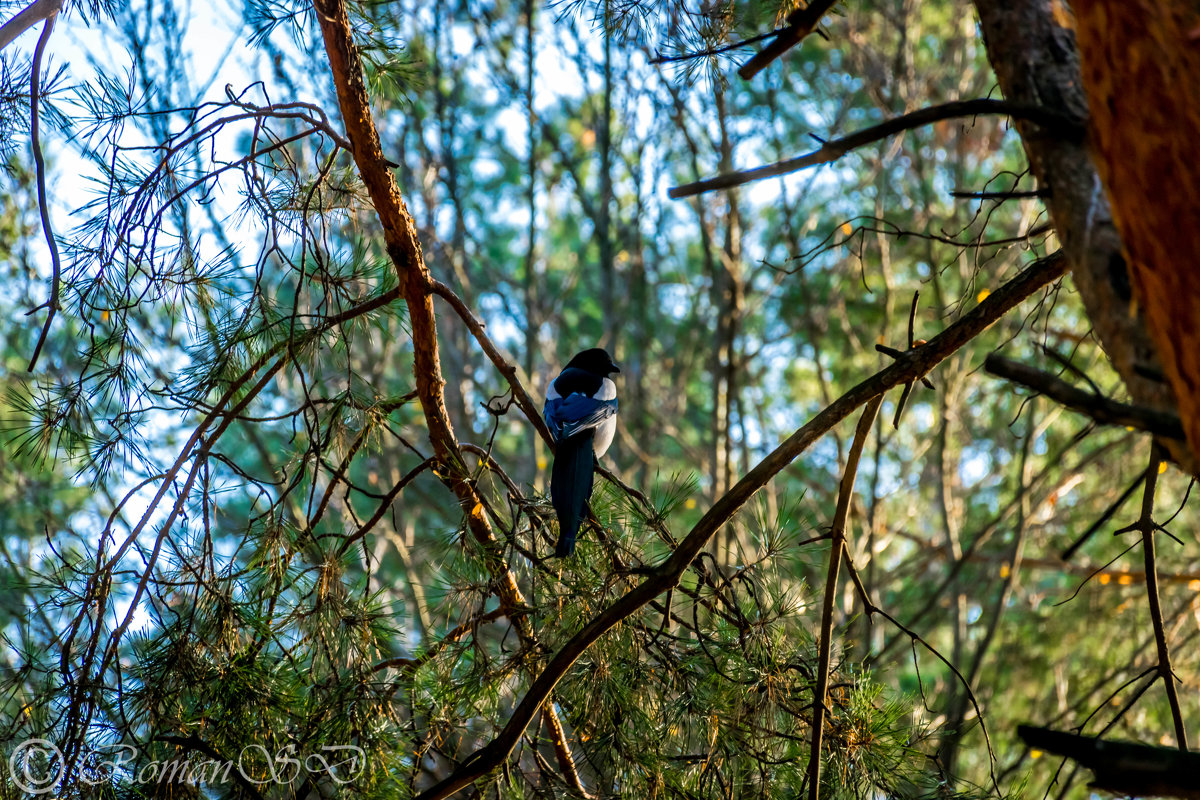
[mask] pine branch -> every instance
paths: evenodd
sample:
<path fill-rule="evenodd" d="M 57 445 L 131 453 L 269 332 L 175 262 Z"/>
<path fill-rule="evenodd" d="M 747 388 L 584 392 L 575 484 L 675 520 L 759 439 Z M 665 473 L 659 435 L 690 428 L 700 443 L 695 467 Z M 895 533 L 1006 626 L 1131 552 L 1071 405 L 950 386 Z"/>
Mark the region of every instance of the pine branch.
<path fill-rule="evenodd" d="M 485 504 L 477 492 L 451 424 L 445 401 L 438 337 L 432 298 L 436 285 L 423 256 L 414 221 L 410 215 L 382 151 L 379 135 L 374 123 L 359 53 L 355 44 L 344 0 L 313 0 L 334 81 L 351 151 L 382 228 L 387 251 L 395 267 L 408 311 L 414 350 L 414 377 L 435 458 L 440 462 L 436 474 L 457 498 L 465 514 L 468 531 L 481 546 L 495 592 L 524 647 L 535 651 L 540 647 L 525 611 L 529 607 L 489 522 Z M 544 698 L 547 718 L 557 722 L 557 713 L 547 694 Z"/>

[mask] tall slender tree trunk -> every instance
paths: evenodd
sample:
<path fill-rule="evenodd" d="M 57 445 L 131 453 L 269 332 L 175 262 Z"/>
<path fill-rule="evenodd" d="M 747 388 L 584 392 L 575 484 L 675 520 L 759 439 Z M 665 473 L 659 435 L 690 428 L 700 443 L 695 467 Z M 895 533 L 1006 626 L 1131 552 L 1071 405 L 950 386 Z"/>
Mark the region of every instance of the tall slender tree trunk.
<path fill-rule="evenodd" d="M 533 0 L 525 0 L 524 10 L 526 45 L 525 97 L 527 117 L 527 152 L 528 150 L 526 200 L 529 217 L 527 231 L 527 247 L 524 264 L 523 289 L 525 313 L 524 350 L 524 368 L 530 382 L 530 391 L 537 393 L 537 360 L 540 352 L 538 330 L 541 323 L 541 315 L 538 306 L 536 271 L 537 261 L 537 217 L 536 194 L 537 159 L 537 123 L 534 102 L 534 83 L 536 48 Z M 543 464 L 548 462 L 545 446 L 538 432 L 532 428 L 529 433 L 533 463 L 534 486 L 540 489 L 543 484 Z"/>
<path fill-rule="evenodd" d="M 466 225 L 459 183 L 456 138 L 457 116 L 454 100 L 458 78 L 453 69 L 454 57 L 443 13 L 434 14 L 432 73 L 434 81 L 434 110 L 439 140 L 438 152 L 433 154 L 433 164 L 442 176 L 442 182 L 454 213 L 454 220 L 448 248 L 441 248 L 441 255 L 461 297 L 473 308 L 475 300 L 470 280 L 466 270 Z M 454 377 L 446 383 L 446 401 L 453 425 L 460 429 L 469 426 L 474 370 L 469 367 L 473 342 L 470 332 L 454 315 L 446 315 L 442 323 L 443 330 L 442 339 L 449 345 L 442 350 L 448 374 Z M 444 64 L 451 64 L 449 75 Z M 431 226 L 435 219 L 431 213 Z"/>
<path fill-rule="evenodd" d="M 1090 51 L 1087 86 L 1098 114 L 1091 120 L 1073 18 L 1062 0 L 974 0 L 989 57 L 1007 99 L 1050 107 L 1089 128 L 1099 161 L 1122 158 L 1123 137 L 1150 137 L 1130 156 L 1140 167 L 1124 172 L 1110 163 L 1113 185 L 1107 189 L 1083 138 L 1043 130 L 1022 121 L 1015 122 L 1039 185 L 1048 192 L 1047 205 L 1085 308 L 1105 351 L 1136 404 L 1160 411 L 1184 413 L 1190 444 L 1164 442 L 1173 458 L 1194 475 L 1199 469 L 1195 413 L 1200 396 L 1190 389 L 1177 401 L 1171 382 L 1193 387 L 1190 369 L 1197 359 L 1196 324 L 1186 333 L 1178 323 L 1194 319 L 1200 296 L 1193 285 L 1198 207 L 1190 198 L 1197 186 L 1187 176 L 1197 166 L 1186 145 L 1196 142 L 1196 105 L 1186 101 L 1196 90 L 1195 55 L 1180 52 L 1196 43 L 1187 39 L 1196 28 L 1186 28 L 1188 4 L 1177 1 L 1165 4 L 1078 1 L 1081 43 Z M 1130 253 L 1136 266 L 1128 265 L 1116 216 L 1140 242 Z M 1125 185 L 1130 179 L 1156 194 L 1142 205 L 1141 194 Z M 1163 332 L 1191 346 L 1162 346 Z M 1166 238 L 1152 245 L 1140 240 L 1151 232 Z M 1161 53 L 1153 50 L 1146 38 L 1160 37 Z M 1148 218 L 1136 224 L 1129 219 L 1133 211 Z M 1155 21 L 1124 19 L 1148 13 Z M 1168 67 L 1181 70 L 1168 84 Z M 1117 99 L 1115 93 L 1147 96 Z M 1153 336 L 1149 316 L 1159 320 Z M 1136 26 L 1131 33 L 1121 27 L 1126 22 Z M 1165 108 L 1148 108 L 1154 102 L 1166 103 Z M 1168 281 L 1164 276 L 1173 270 L 1179 274 Z M 1159 179 L 1138 170 L 1152 169 Z"/>
<path fill-rule="evenodd" d="M 721 496 L 733 483 L 733 448 L 731 430 L 738 390 L 736 340 L 738 336 L 744 291 L 741 261 L 741 224 L 737 188 L 726 192 L 727 207 L 724 222 L 724 240 L 713 278 L 713 300 L 716 313 L 716 323 L 713 360 L 713 453 L 712 476 L 715 496 Z M 720 134 L 720 172 L 726 173 L 734 170 L 734 144 L 728 122 L 728 110 L 724 88 L 717 85 L 715 98 Z M 726 563 L 732 555 L 734 531 L 730 526 L 716 540 L 718 559 Z"/>
<path fill-rule="evenodd" d="M 615 302 L 615 275 L 614 252 L 611 229 L 611 219 L 613 196 L 612 163 L 612 97 L 613 91 L 611 13 L 609 0 L 605 1 L 603 30 L 604 42 L 602 117 L 599 124 L 600 174 L 600 196 L 598 206 L 597 233 L 602 290 L 602 309 L 605 315 L 602 336 L 602 345 L 615 352 L 620 321 Z"/>

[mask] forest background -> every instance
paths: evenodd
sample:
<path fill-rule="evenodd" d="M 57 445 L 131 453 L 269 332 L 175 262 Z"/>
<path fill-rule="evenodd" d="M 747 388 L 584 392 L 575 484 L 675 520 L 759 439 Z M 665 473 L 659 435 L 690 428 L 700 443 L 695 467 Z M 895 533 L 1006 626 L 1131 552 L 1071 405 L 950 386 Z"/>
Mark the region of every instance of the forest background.
<path fill-rule="evenodd" d="M 1186 290 L 1154 284 L 1153 219 L 1175 226 L 1183 264 L 1197 206 L 1165 186 L 1182 161 L 1128 177 L 1108 158 L 1131 127 L 1149 155 L 1179 153 L 1153 138 L 1191 132 L 1088 111 L 1082 93 L 1121 86 L 1076 51 L 1094 44 L 1098 3 L 875 0 L 789 4 L 414 2 L 312 5 L 262 0 L 204 9 L 157 0 L 132 4 L 0 3 L 27 31 L 3 45 L 1 238 L 4 444 L 0 454 L 0 733 L 7 767 L 0 794 L 23 798 L 33 777 L 62 796 L 219 796 L 750 797 L 1087 796 L 1088 771 L 1022 743 L 1020 722 L 1176 747 L 1196 728 L 1200 574 L 1188 498 L 1197 450 L 1184 347 L 1163 349 L 1159 299 L 1200 309 Z M 619 427 L 575 558 L 546 561 L 557 532 L 545 493 L 552 447 L 538 413 L 547 382 L 576 350 L 604 345 L 621 365 Z M 249 748 L 264 755 L 224 782 L 164 776 L 147 764 L 233 762 Z M 351 745 L 361 760 L 280 779 L 278 753 L 309 755 Z M 1132 224 L 1120 192 L 1131 183 L 1157 205 Z M 1125 52 L 1173 70 L 1172 51 L 1148 39 Z M 801 158 L 714 185 L 696 182 Z"/>

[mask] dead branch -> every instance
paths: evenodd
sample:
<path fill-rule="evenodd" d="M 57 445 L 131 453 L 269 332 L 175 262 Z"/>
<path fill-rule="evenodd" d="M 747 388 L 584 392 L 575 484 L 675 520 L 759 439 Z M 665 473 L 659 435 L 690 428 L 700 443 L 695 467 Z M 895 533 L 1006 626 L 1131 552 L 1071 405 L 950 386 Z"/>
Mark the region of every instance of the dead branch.
<path fill-rule="evenodd" d="M 1148 604 L 1156 641 L 1158 660 L 1158 673 L 1163 680 L 1174 723 L 1178 749 L 1184 752 L 1188 751 L 1186 733 L 1175 682 L 1159 596 L 1156 570 L 1154 534 L 1162 528 L 1153 521 L 1153 508 L 1156 485 L 1163 453 L 1159 445 L 1152 442 L 1149 463 L 1147 467 L 1141 512 L 1138 520 L 1133 527 L 1141 533 L 1143 547 Z"/>
<path fill-rule="evenodd" d="M 985 114 L 997 114 L 1030 121 L 1041 126 L 1060 131 L 1070 136 L 1079 136 L 1079 129 L 1077 125 L 1055 111 L 1041 106 L 982 98 L 941 104 L 902 115 L 838 139 L 822 143 L 819 149 L 794 158 L 755 168 L 735 172 L 675 187 L 668 191 L 669 198 L 680 199 L 710 191 L 732 188 L 763 179 L 785 175 L 805 168 L 834 162 L 852 150 L 909 130 L 946 119 Z"/>
<path fill-rule="evenodd" d="M 30 84 L 30 107 L 31 141 L 35 164 L 39 210 L 43 231 L 51 257 L 52 267 L 50 296 L 46 303 L 27 313 L 31 314 L 42 308 L 47 308 L 47 316 L 38 338 L 28 368 L 31 373 L 35 369 L 41 350 L 47 339 L 51 324 L 59 307 L 61 280 L 60 258 L 49 212 L 46 185 L 46 171 L 41 146 L 39 108 L 41 61 L 58 13 L 57 6 L 48 14 L 44 27 L 37 43 L 32 61 Z"/>
<path fill-rule="evenodd" d="M 832 545 L 830 550 L 818 643 L 818 670 L 814 698 L 810 753 L 808 767 L 808 800 L 818 800 L 819 793 L 823 731 L 828 698 L 830 658 L 834 608 L 840 562 L 846 546 L 846 526 L 857 469 L 866 440 L 869 435 L 883 397 L 881 393 L 867 403 L 858 423 L 841 482 L 834 516 L 831 526 Z M 905 385 L 906 391 L 912 387 L 909 381 Z"/>
<path fill-rule="evenodd" d="M 1168 413 L 1126 404 L 1078 388 L 1052 375 L 992 353 L 985 359 L 985 369 L 992 374 L 1030 388 L 1065 406 L 1081 413 L 1101 424 L 1127 426 L 1172 439 L 1183 440 L 1183 429 L 1179 418 Z"/>

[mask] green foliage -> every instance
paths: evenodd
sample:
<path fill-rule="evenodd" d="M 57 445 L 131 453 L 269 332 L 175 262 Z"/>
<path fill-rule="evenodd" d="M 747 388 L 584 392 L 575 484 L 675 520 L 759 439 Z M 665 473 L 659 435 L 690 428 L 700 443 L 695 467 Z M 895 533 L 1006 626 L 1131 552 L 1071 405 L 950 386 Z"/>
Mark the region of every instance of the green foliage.
<path fill-rule="evenodd" d="M 949 192 L 1031 190 L 1017 134 L 1000 119 L 955 120 L 903 133 L 822 168 L 691 201 L 667 201 L 667 186 L 788 157 L 922 105 L 987 95 L 994 82 L 965 2 L 839 4 L 823 30 L 751 83 L 731 77 L 745 50 L 656 67 L 648 59 L 734 42 L 771 28 L 790 8 L 763 2 L 696 8 L 672 3 L 570 3 L 551 9 L 507 2 L 359 4 L 350 9 L 379 130 L 432 275 L 464 300 L 471 320 L 434 296 L 446 416 L 461 447 L 455 464 L 438 461 L 428 431 L 438 403 L 422 393 L 404 288 L 348 152 L 316 20 L 308 4 L 253 1 L 230 26 L 229 87 L 189 67 L 222 29 L 190 33 L 181 5 L 159 1 L 88 17 L 111 41 L 118 63 L 79 67 L 72 100 L 44 118 L 60 177 L 82 165 L 52 206 L 64 259 L 60 305 L 36 374 L 24 375 L 39 325 L 11 325 L 4 341 L 0 513 L 0 739 L 55 741 L 73 770 L 61 796 L 282 796 L 410 797 L 435 784 L 494 739 L 556 651 L 648 577 L 736 481 L 840 394 L 890 363 L 874 344 L 905 350 L 913 338 L 930 340 L 1056 244 L 1039 198 L 964 199 Z M 860 462 L 842 578 L 832 590 L 834 640 L 819 788 L 829 798 L 1016 796 L 1048 787 L 1058 764 L 1031 756 L 1012 736 L 1024 720 L 1156 740 L 1173 726 L 1147 670 L 1155 664 L 1137 548 L 1106 535 L 1135 515 L 1136 496 L 1067 563 L 1057 558 L 1144 469 L 1144 435 L 1103 429 L 988 378 L 979 366 L 994 349 L 1051 368 L 1120 393 L 1067 280 L 1027 301 L 938 366 L 892 425 L 900 391 L 888 395 Z M 853 429 L 847 418 L 774 478 L 716 535 L 675 586 L 623 620 L 579 656 L 501 767 L 477 786 L 486 797 L 575 796 L 563 745 L 583 786 L 596 797 L 795 797 L 806 793 L 830 525 Z M 620 362 L 621 426 L 573 560 L 546 560 L 558 532 L 547 496 L 550 455 L 470 329 L 479 321 L 535 399 L 570 354 L 599 342 Z M 0 202 L 0 303 L 10 320 L 46 301 L 47 279 L 30 165 L 14 158 Z M 1163 541 L 1159 564 L 1180 680 L 1196 680 L 1194 548 Z M 232 763 L 246 753 L 245 781 L 139 780 L 166 763 Z M 291 784 L 270 771 L 329 747 L 358 747 L 357 774 L 317 769 Z M 15 126 L 23 75 L 0 73 L 0 126 Z M 1185 503 L 1186 479 L 1169 471 L 1159 488 L 1159 517 Z M 1081 780 L 1066 779 L 1061 797 L 1085 797 Z M 532 85 L 525 15 L 533 8 Z M 459 503 L 462 479 L 479 503 Z M 114 768 L 105 747 L 130 755 Z M 1194 521 L 1185 506 L 1171 530 Z M 6 774 L 0 796 L 18 796 Z"/>

